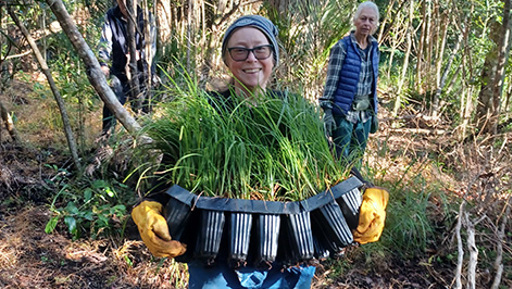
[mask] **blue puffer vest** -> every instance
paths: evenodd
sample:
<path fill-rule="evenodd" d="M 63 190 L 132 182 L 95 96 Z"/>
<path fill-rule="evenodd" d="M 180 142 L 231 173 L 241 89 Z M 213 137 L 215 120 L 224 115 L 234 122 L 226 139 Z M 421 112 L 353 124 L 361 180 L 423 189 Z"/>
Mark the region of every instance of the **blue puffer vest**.
<path fill-rule="evenodd" d="M 345 115 L 350 110 L 355 97 L 361 69 L 361 58 L 354 43 L 350 40 L 350 36 L 346 36 L 340 40 L 346 52 L 337 89 L 334 96 L 332 113 L 336 115 Z M 373 100 L 372 104 L 375 113 L 377 113 L 377 84 L 378 74 L 379 56 L 378 44 L 374 41 L 370 42 L 372 53 L 373 79 L 372 90 Z"/>

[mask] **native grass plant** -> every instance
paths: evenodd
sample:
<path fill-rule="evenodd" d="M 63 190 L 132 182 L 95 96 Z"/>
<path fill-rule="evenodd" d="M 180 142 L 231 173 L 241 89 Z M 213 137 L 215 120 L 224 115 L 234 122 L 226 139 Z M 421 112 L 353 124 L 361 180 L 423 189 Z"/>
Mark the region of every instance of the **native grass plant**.
<path fill-rule="evenodd" d="M 160 150 L 164 156 L 157 173 L 158 183 L 176 184 L 195 193 L 208 196 L 279 201 L 295 201 L 304 199 L 316 194 L 344 180 L 348 174 L 347 168 L 334 159 L 323 131 L 323 125 L 316 107 L 300 95 L 288 93 L 271 94 L 259 97 L 252 97 L 253 102 L 233 95 L 228 99 L 199 90 L 193 85 L 189 85 L 186 90 L 180 90 L 180 95 L 166 105 L 164 114 L 152 123 L 146 125 L 144 131 L 154 140 L 152 149 Z"/>
<path fill-rule="evenodd" d="M 405 186 L 401 188 L 395 188 L 395 191 L 389 192 L 393 197 L 394 201 L 388 204 L 386 226 L 386 228 L 383 233 L 383 245 L 388 248 L 394 248 L 402 257 L 412 257 L 417 254 L 424 252 L 429 245 L 429 241 L 434 240 L 434 225 L 428 213 L 432 210 L 430 200 L 431 193 L 428 192 L 426 183 L 418 179 L 414 181 L 419 185 Z"/>

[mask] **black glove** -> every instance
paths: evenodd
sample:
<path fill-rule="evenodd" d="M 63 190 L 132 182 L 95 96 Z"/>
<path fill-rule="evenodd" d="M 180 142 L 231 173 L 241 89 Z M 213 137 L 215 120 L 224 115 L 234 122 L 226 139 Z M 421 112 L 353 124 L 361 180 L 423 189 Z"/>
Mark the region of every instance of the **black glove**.
<path fill-rule="evenodd" d="M 324 111 L 324 117 L 323 117 L 325 132 L 328 137 L 330 137 L 332 136 L 332 132 L 336 127 L 337 126 L 333 116 L 332 114 L 332 110 L 331 109 L 327 109 L 325 110 Z"/>
<path fill-rule="evenodd" d="M 376 133 L 378 131 L 379 123 L 378 117 L 376 113 L 372 112 L 372 115 L 370 121 L 371 121 L 370 132 L 372 134 Z"/>

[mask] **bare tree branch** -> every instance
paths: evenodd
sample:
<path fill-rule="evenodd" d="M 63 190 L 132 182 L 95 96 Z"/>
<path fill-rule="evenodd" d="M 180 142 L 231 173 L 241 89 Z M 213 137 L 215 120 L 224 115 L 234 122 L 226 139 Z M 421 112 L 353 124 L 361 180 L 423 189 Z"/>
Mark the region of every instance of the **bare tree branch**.
<path fill-rule="evenodd" d="M 498 289 L 500 284 L 503 271 L 503 265 L 502 261 L 503 257 L 503 244 L 505 236 L 505 231 L 511 209 L 511 198 L 509 197 L 505 204 L 506 209 L 503 215 L 503 219 L 499 230 L 497 235 L 497 255 L 496 259 L 494 263 L 495 274 L 496 274 L 492 284 L 491 289 Z"/>
<path fill-rule="evenodd" d="M 465 211 L 464 218 L 465 226 L 467 230 L 467 245 L 469 253 L 469 261 L 467 269 L 467 277 L 468 281 L 467 288 L 472 289 L 476 289 L 476 273 L 478 254 L 478 249 L 476 245 L 475 236 L 475 225 L 471 219 L 470 221 L 469 213 Z"/>
<path fill-rule="evenodd" d="M 12 10 L 10 6 L 7 6 L 8 13 L 22 32 L 31 47 L 34 54 L 41 68 L 47 79 L 55 99 L 59 108 L 63 123 L 64 130 L 70 151 L 72 155 L 75 166 L 78 170 L 81 170 L 81 167 L 77 151 L 76 142 L 74 138 L 69 119 L 65 106 L 64 102 L 56 85 L 51 74 L 51 72 L 46 62 L 41 54 L 37 45 L 24 25 L 19 20 L 15 13 Z"/>
<path fill-rule="evenodd" d="M 20 143 L 20 139 L 18 134 L 11 117 L 7 110 L 7 109 L 3 104 L 1 100 L 0 101 L 0 120 L 3 120 L 6 126 L 6 128 L 9 133 L 9 134 L 15 143 Z"/>
<path fill-rule="evenodd" d="M 456 235 L 458 252 L 457 265 L 455 272 L 455 289 L 460 289 L 462 288 L 462 284 L 461 280 L 463 263 L 464 253 L 462 240 L 461 235 L 462 221 L 463 211 L 464 213 L 465 202 L 463 201 L 460 206 L 459 210 L 459 214 L 456 227 L 455 230 Z"/>

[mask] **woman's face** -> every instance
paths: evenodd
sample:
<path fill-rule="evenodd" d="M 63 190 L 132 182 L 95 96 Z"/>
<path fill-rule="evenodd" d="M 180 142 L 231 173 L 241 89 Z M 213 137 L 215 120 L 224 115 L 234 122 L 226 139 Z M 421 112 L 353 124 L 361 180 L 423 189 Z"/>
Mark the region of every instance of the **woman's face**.
<path fill-rule="evenodd" d="M 356 29 L 355 33 L 362 36 L 367 36 L 373 34 L 376 28 L 377 22 L 377 16 L 373 9 L 367 7 L 367 8 L 362 9 L 360 14 L 358 18 L 354 21 L 354 25 Z"/>
<path fill-rule="evenodd" d="M 247 59 L 240 61 L 234 61 L 229 52 L 229 49 L 234 47 L 252 49 L 264 45 L 268 45 L 270 44 L 267 38 L 259 29 L 252 27 L 243 27 L 234 31 L 228 41 L 225 58 L 227 66 L 235 78 L 235 87 L 245 90 L 246 89 L 254 93 L 258 91 L 258 89 L 265 90 L 268 81 L 273 71 L 274 64 L 273 51 L 268 58 L 259 60 L 255 57 L 254 52 L 249 52 Z"/>

